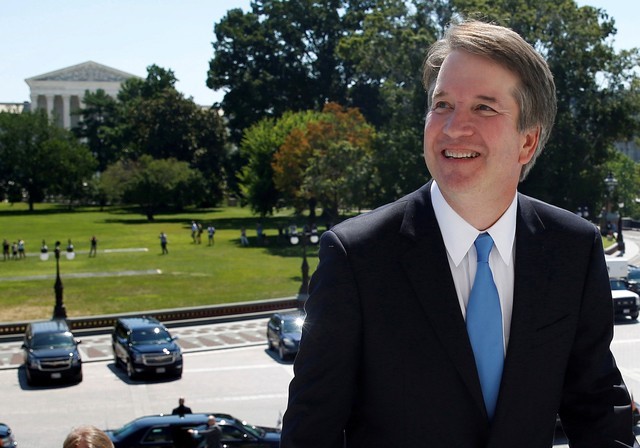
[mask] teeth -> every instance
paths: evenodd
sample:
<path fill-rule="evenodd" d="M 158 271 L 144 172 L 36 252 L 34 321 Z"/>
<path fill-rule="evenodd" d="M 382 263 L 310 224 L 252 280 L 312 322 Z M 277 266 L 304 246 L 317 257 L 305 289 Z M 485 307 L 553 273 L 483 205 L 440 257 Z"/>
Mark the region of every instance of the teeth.
<path fill-rule="evenodd" d="M 475 152 L 468 152 L 464 153 L 460 152 L 454 152 L 445 150 L 444 153 L 445 157 L 450 158 L 459 159 L 470 158 L 474 158 L 478 156 L 479 154 Z"/>

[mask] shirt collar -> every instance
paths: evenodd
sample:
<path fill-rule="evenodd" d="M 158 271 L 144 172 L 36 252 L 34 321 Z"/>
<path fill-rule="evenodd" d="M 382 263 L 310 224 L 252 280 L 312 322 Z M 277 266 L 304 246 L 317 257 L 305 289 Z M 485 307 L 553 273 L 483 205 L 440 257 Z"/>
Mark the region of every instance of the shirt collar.
<path fill-rule="evenodd" d="M 453 262 L 457 266 L 462 262 L 477 237 L 481 232 L 475 228 L 456 213 L 446 201 L 434 180 L 431 187 L 431 199 L 434 210 L 444 241 L 447 251 Z M 511 204 L 505 212 L 493 226 L 486 230 L 492 238 L 504 263 L 509 267 L 512 257 L 512 252 L 515 238 L 517 203 L 517 191 Z"/>

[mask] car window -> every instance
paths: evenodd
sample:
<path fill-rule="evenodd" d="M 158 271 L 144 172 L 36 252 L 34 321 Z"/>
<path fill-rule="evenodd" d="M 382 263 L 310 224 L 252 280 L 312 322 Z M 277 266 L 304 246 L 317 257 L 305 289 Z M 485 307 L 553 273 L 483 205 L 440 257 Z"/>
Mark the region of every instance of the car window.
<path fill-rule="evenodd" d="M 619 280 L 610 280 L 611 288 L 613 290 L 627 290 L 625 283 Z"/>
<path fill-rule="evenodd" d="M 242 440 L 246 437 L 246 434 L 237 428 L 230 426 L 221 426 L 221 440 L 225 441 Z"/>
<path fill-rule="evenodd" d="M 171 428 L 164 426 L 160 427 L 152 427 L 146 434 L 142 441 L 142 443 L 172 442 Z"/>
<path fill-rule="evenodd" d="M 630 269 L 628 272 L 628 278 L 632 280 L 640 280 L 640 269 L 634 268 L 635 269 Z"/>
<path fill-rule="evenodd" d="M 72 347 L 75 345 L 75 341 L 70 333 L 53 333 L 49 334 L 37 334 L 33 336 L 32 343 L 32 348 L 36 349 L 51 348 L 61 348 Z"/>
<path fill-rule="evenodd" d="M 154 328 L 146 329 L 134 330 L 131 334 L 130 340 L 133 345 L 142 344 L 160 344 L 172 341 L 170 334 L 165 330 L 161 328 L 156 327 Z"/>
<path fill-rule="evenodd" d="M 302 330 L 303 322 L 304 322 L 303 318 L 295 318 L 297 319 L 286 320 L 284 321 L 283 326 L 283 332 L 290 333 L 294 333 L 303 331 Z"/>

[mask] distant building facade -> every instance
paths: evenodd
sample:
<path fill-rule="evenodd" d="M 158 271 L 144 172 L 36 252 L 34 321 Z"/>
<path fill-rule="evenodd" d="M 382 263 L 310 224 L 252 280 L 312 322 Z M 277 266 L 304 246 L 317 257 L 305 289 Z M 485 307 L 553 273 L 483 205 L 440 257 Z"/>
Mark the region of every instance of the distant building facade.
<path fill-rule="evenodd" d="M 636 162 L 640 162 L 640 148 L 635 141 L 624 141 L 615 143 L 615 148 L 631 159 Z"/>
<path fill-rule="evenodd" d="M 30 109 L 30 102 L 24 102 L 22 103 L 0 103 L 0 113 L 17 113 L 28 112 Z"/>
<path fill-rule="evenodd" d="M 94 92 L 101 88 L 107 94 L 115 98 L 123 82 L 131 78 L 139 78 L 135 75 L 125 72 L 91 61 L 29 78 L 25 80 L 30 89 L 31 110 L 46 110 L 48 115 L 58 126 L 70 129 L 78 124 L 79 116 L 72 113 L 84 107 L 83 100 L 86 91 Z"/>

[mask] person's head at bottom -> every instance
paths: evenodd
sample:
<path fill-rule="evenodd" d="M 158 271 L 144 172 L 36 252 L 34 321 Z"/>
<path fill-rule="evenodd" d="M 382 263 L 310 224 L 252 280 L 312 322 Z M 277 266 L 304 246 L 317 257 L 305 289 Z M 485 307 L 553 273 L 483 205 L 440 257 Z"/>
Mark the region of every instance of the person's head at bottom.
<path fill-rule="evenodd" d="M 63 444 L 63 448 L 114 448 L 113 444 L 105 432 L 94 426 L 88 425 L 84 425 L 75 428 L 68 434 Z"/>

